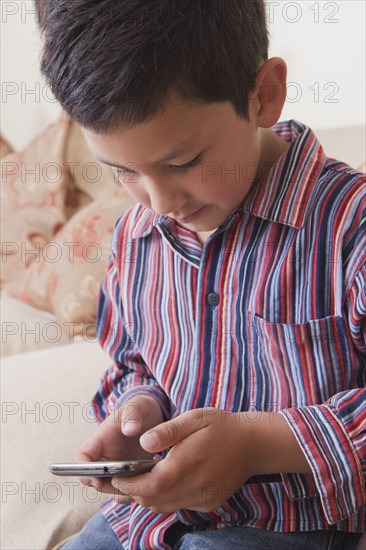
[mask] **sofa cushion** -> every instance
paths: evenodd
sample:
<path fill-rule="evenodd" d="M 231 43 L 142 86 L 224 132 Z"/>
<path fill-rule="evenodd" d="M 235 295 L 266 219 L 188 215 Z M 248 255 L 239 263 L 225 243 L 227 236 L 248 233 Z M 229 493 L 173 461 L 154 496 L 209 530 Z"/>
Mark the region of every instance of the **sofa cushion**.
<path fill-rule="evenodd" d="M 56 347 L 70 343 L 82 337 L 73 338 L 70 330 L 70 336 L 63 332 L 57 320 L 56 316 L 32 307 L 17 299 L 7 296 L 2 293 L 0 302 L 1 308 L 1 329 L 0 333 L 1 343 L 1 357 L 23 353 L 48 347 Z"/>
<path fill-rule="evenodd" d="M 1 548 L 23 550 L 51 549 L 67 537 L 79 531 L 87 520 L 96 512 L 107 497 L 81 484 L 77 477 L 57 477 L 49 472 L 49 463 L 72 461 L 82 442 L 97 428 L 89 410 L 89 404 L 103 373 L 111 365 L 111 360 L 96 342 L 83 341 L 68 345 L 26 353 L 3 359 L 1 364 L 2 390 L 1 477 L 2 481 L 1 532 Z"/>

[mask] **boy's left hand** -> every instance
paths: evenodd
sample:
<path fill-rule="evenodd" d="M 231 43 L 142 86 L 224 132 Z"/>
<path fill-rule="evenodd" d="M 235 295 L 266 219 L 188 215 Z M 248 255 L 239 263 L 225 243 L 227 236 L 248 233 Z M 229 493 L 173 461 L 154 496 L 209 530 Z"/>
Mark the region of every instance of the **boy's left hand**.
<path fill-rule="evenodd" d="M 114 477 L 111 484 L 122 493 L 129 496 L 116 496 L 115 501 L 122 503 L 133 500 L 157 513 L 169 513 L 185 508 L 202 512 L 209 512 L 217 508 L 239 489 L 245 482 L 257 472 L 258 462 L 255 433 L 253 422 L 247 421 L 238 413 L 232 413 L 211 407 L 184 412 L 176 418 L 158 425 L 141 436 L 140 444 L 146 451 L 157 452 L 172 447 L 165 459 L 156 465 L 151 472 L 128 478 Z"/>

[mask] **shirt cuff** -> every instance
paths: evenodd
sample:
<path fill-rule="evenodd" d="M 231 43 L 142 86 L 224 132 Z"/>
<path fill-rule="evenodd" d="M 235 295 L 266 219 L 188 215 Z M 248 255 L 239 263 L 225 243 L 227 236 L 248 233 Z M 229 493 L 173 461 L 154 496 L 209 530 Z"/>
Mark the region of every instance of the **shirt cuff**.
<path fill-rule="evenodd" d="M 329 524 L 334 524 L 346 518 L 356 512 L 365 502 L 363 475 L 360 462 L 350 439 L 342 424 L 341 424 L 327 405 L 316 405 L 299 408 L 292 408 L 279 411 L 284 417 L 306 457 L 311 468 L 316 488 L 321 500 L 324 513 Z M 301 477 L 301 474 L 282 475 L 286 491 L 292 501 L 294 498 L 294 477 Z M 315 496 L 314 493 L 303 496 Z"/>

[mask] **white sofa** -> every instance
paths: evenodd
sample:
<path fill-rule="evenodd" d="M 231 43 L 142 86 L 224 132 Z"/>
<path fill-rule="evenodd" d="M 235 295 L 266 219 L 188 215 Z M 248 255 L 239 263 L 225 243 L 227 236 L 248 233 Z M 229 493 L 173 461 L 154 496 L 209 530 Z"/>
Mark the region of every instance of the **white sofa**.
<path fill-rule="evenodd" d="M 2 394 L 1 466 L 2 494 L 1 518 L 2 528 L 1 548 L 5 550 L 35 550 L 56 548 L 64 540 L 80 530 L 85 522 L 98 508 L 104 497 L 90 490 L 86 491 L 76 478 L 57 478 L 49 473 L 48 466 L 51 462 L 70 461 L 81 443 L 95 427 L 88 412 L 88 403 L 95 392 L 102 374 L 111 364 L 111 360 L 101 349 L 98 343 L 78 337 L 72 342 L 64 336 L 58 340 L 46 328 L 56 322 L 55 316 L 34 309 L 12 298 L 2 296 L 1 350 L 2 354 Z M 343 160 L 356 167 L 361 167 L 365 160 L 365 131 L 363 127 L 316 131 L 328 155 Z"/>
<path fill-rule="evenodd" d="M 27 342 L 32 350 L 2 358 L 1 371 L 2 424 L 1 429 L 1 478 L 2 494 L 1 517 L 1 549 L 36 550 L 50 549 L 80 530 L 89 517 L 98 510 L 98 505 L 106 498 L 94 490 L 81 485 L 77 478 L 61 478 L 53 476 L 49 471 L 49 463 L 71 461 L 77 449 L 95 427 L 89 406 L 103 372 L 110 366 L 111 360 L 96 342 L 77 339 L 72 343 L 56 345 L 46 341 L 38 343 L 45 348 L 34 350 L 34 340 L 28 336 L 22 344 L 23 350 Z M 3 308 L 11 319 L 21 319 L 20 315 L 24 312 L 27 320 L 27 327 L 31 326 L 31 308 L 13 300 Z M 33 322 L 44 326 L 48 316 L 34 311 Z"/>

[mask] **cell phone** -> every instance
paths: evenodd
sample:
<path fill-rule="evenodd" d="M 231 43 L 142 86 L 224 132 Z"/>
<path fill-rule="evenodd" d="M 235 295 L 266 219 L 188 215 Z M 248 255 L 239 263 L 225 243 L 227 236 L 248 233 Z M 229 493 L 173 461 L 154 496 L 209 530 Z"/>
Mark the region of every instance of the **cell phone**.
<path fill-rule="evenodd" d="M 162 458 L 155 459 L 102 462 L 63 463 L 56 463 L 49 466 L 51 473 L 62 476 L 97 477 L 130 476 L 136 475 L 151 471 L 152 469 Z"/>

